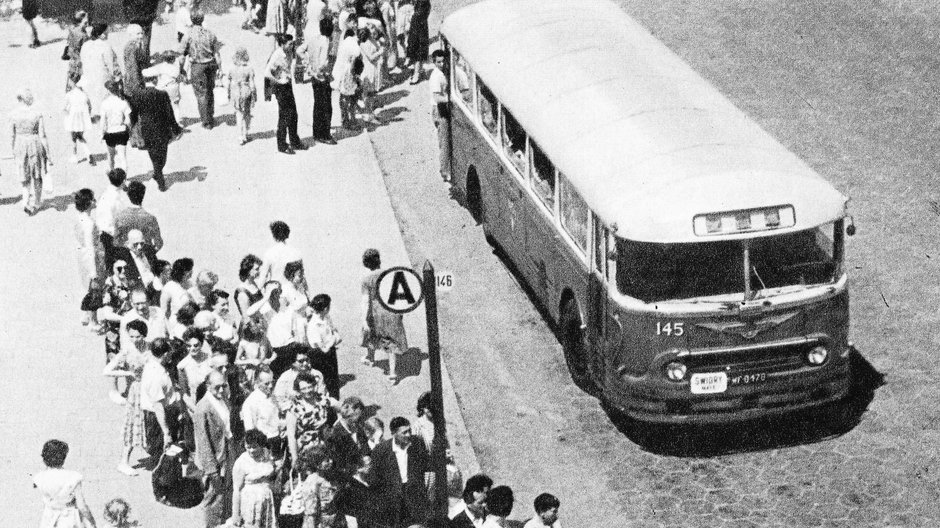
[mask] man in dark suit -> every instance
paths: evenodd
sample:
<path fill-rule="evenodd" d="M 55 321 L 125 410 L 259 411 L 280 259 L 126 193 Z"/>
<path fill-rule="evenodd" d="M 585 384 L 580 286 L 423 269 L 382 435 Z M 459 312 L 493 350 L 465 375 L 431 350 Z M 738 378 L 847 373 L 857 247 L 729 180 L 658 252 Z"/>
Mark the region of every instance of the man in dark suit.
<path fill-rule="evenodd" d="M 113 251 L 114 261 L 123 260 L 126 264 L 125 272 L 127 280 L 133 284 L 138 284 L 145 288 L 150 285 L 154 278 L 153 270 L 156 266 L 157 258 L 153 248 L 145 243 L 143 235 L 138 229 L 131 229 L 127 234 L 126 247 L 115 247 Z"/>
<path fill-rule="evenodd" d="M 327 433 L 325 440 L 333 455 L 335 466 L 347 474 L 352 474 L 359 464 L 361 455 L 369 453 L 367 435 L 363 429 L 361 423 L 364 405 L 360 398 L 351 396 L 344 399 L 340 408 L 339 417 L 333 426 Z"/>
<path fill-rule="evenodd" d="M 232 495 L 232 480 L 231 469 L 234 462 L 234 457 L 231 424 L 231 415 L 227 401 L 227 380 L 220 372 L 213 370 L 207 378 L 207 393 L 197 402 L 194 414 L 194 426 L 196 462 L 204 473 L 206 488 L 203 503 L 206 527 L 211 528 L 224 524 L 231 515 Z"/>
<path fill-rule="evenodd" d="M 411 434 L 410 422 L 402 417 L 394 417 L 390 424 L 392 438 L 381 443 L 373 450 L 373 485 L 376 492 L 388 509 L 379 522 L 395 526 L 404 527 L 427 522 L 430 506 L 428 502 L 425 484 L 425 473 L 430 471 L 429 455 L 423 441 Z"/>
<path fill-rule="evenodd" d="M 166 186 L 163 175 L 163 169 L 166 163 L 168 144 L 183 131 L 177 122 L 168 94 L 150 86 L 146 86 L 137 91 L 131 101 L 132 107 L 136 108 L 143 148 L 147 150 L 153 166 L 153 178 L 158 184 L 160 190 L 165 192 Z"/>
<path fill-rule="evenodd" d="M 487 515 L 486 502 L 488 493 L 493 484 L 492 479 L 484 474 L 478 474 L 468 478 L 462 495 L 462 499 L 458 506 L 459 511 L 448 521 L 447 528 L 476 528 L 482 525 Z"/>
<path fill-rule="evenodd" d="M 144 86 L 142 71 L 149 67 L 150 59 L 146 53 L 144 47 L 144 41 L 145 35 L 142 27 L 137 24 L 130 24 L 127 29 L 130 38 L 123 50 L 124 75 L 123 80 L 123 87 L 125 95 L 130 98 L 140 89 Z"/>

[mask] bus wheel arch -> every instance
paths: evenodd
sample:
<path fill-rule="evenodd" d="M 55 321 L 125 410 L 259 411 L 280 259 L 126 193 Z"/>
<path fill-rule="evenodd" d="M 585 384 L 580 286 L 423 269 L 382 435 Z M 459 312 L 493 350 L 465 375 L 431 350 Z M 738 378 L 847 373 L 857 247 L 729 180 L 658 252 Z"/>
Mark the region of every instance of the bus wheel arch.
<path fill-rule="evenodd" d="M 484 209 L 481 184 L 480 179 L 475 166 L 471 165 L 468 168 L 465 183 L 465 192 L 467 208 L 474 220 L 479 225 L 484 224 Z"/>
<path fill-rule="evenodd" d="M 579 388 L 592 395 L 596 396 L 599 392 L 599 388 L 592 378 L 589 366 L 589 349 L 586 338 L 585 326 L 578 303 L 570 290 L 566 289 L 562 294 L 559 316 L 559 335 L 568 369 L 572 379 Z"/>

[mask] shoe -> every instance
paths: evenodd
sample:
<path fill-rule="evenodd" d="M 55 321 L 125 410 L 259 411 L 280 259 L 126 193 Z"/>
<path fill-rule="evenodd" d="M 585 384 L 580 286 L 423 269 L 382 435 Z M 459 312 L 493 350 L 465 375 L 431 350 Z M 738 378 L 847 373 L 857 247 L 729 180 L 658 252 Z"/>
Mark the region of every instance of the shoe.
<path fill-rule="evenodd" d="M 389 381 L 392 386 L 396 386 L 399 382 L 400 381 L 398 377 L 393 375 L 387 376 Z"/>
<path fill-rule="evenodd" d="M 213 123 L 204 123 L 203 122 L 202 127 L 208 130 L 211 130 L 216 125 Z"/>
<path fill-rule="evenodd" d="M 248 143 L 248 140 L 244 138 L 242 138 L 239 143 L 240 146 L 243 146 Z"/>
<path fill-rule="evenodd" d="M 294 155 L 295 153 L 294 149 L 290 147 L 286 147 L 284 148 L 279 148 L 278 151 L 282 153 L 290 155 Z"/>
<path fill-rule="evenodd" d="M 365 365 L 370 367 L 374 365 L 373 360 L 365 356 L 361 358 L 361 363 Z"/>
<path fill-rule="evenodd" d="M 125 475 L 130 476 L 136 476 L 139 474 L 137 470 L 126 464 L 122 463 L 117 466 L 117 470 Z"/>
<path fill-rule="evenodd" d="M 330 137 L 325 137 L 327 138 L 317 138 L 315 141 L 326 144 L 332 145 L 336 145 L 338 143 L 337 142 L 334 138 Z"/>
<path fill-rule="evenodd" d="M 28 46 L 31 48 L 38 48 L 42 45 L 40 41 L 39 40 L 35 40 Z"/>

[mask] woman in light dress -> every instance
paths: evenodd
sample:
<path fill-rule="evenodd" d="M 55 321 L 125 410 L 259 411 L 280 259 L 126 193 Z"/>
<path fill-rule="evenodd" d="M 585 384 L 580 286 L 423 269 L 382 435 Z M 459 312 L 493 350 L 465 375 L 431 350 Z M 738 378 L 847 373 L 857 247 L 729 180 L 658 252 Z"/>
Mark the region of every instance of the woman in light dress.
<path fill-rule="evenodd" d="M 382 273 L 380 255 L 376 249 L 367 249 L 364 253 L 362 261 L 368 271 L 363 277 L 361 286 L 363 319 L 363 326 L 362 330 L 363 338 L 361 346 L 366 347 L 366 355 L 361 359 L 364 364 L 371 366 L 375 360 L 374 356 L 376 349 L 382 349 L 388 354 L 388 379 L 393 385 L 399 382 L 397 370 L 398 357 L 404 354 L 408 349 L 407 340 L 402 315 L 390 311 L 383 307 L 378 299 L 377 283 L 379 275 Z"/>
<path fill-rule="evenodd" d="M 104 262 L 104 250 L 100 240 L 100 234 L 92 215 L 95 205 L 95 194 L 89 189 L 85 188 L 78 191 L 74 194 L 75 206 L 78 214 L 74 227 L 74 231 L 81 289 L 84 295 L 94 294 L 95 289 L 100 290 L 100 283 L 103 278 Z M 92 330 L 96 331 L 100 328 L 97 319 L 97 311 L 90 302 L 89 305 L 83 306 L 82 324 L 90 326 Z"/>
<path fill-rule="evenodd" d="M 42 202 L 43 178 L 52 164 L 42 114 L 33 107 L 34 99 L 30 90 L 24 88 L 17 96 L 18 105 L 10 112 L 10 135 L 12 139 L 14 163 L 17 169 L 23 190 L 24 212 L 31 216 L 37 212 Z"/>
<path fill-rule="evenodd" d="M 187 290 L 188 283 L 193 273 L 194 264 L 192 259 L 188 258 L 182 258 L 174 261 L 170 274 L 170 280 L 165 283 L 161 292 L 160 303 L 161 312 L 167 320 L 167 328 L 170 329 L 177 327 L 176 315 L 180 308 L 192 300 Z"/>
<path fill-rule="evenodd" d="M 59 440 L 49 440 L 43 446 L 41 455 L 46 469 L 37 473 L 33 478 L 33 484 L 41 493 L 44 506 L 39 526 L 41 528 L 96 528 L 96 522 L 84 498 L 81 487 L 83 478 L 78 472 L 62 469 L 68 453 L 68 444 Z"/>
<path fill-rule="evenodd" d="M 238 47 L 235 52 L 233 60 L 234 64 L 228 73 L 229 83 L 229 97 L 235 112 L 236 120 L 240 136 L 240 145 L 248 143 L 248 133 L 252 117 L 252 109 L 257 99 L 257 92 L 254 71 L 250 68 L 248 50 L 244 47 Z"/>
<path fill-rule="evenodd" d="M 383 78 L 382 71 L 384 67 L 384 57 L 387 50 L 387 41 L 379 28 L 371 25 L 359 30 L 360 49 L 363 63 L 363 69 L 360 79 L 361 100 L 364 110 L 363 120 L 374 124 L 379 122 L 374 113 L 374 98 L 376 93 L 382 89 Z"/>
<path fill-rule="evenodd" d="M 77 84 L 80 79 L 80 72 L 71 72 L 70 76 L 69 89 L 66 95 L 64 126 L 71 138 L 73 154 L 69 162 L 76 163 L 87 158 L 90 165 L 94 166 L 95 162 L 90 151 L 85 134 L 92 132 L 91 113 L 91 104 L 89 98 L 80 85 Z M 80 146 L 84 157 L 79 158 Z"/>
<path fill-rule="evenodd" d="M 121 80 L 121 70 L 117 55 L 108 42 L 108 25 L 103 23 L 96 23 L 92 25 L 91 38 L 82 45 L 80 56 L 82 67 L 82 74 L 79 82 L 91 101 L 91 112 L 92 120 L 96 121 L 100 116 L 100 105 L 108 94 L 105 83 L 110 80 L 117 81 Z"/>
<path fill-rule="evenodd" d="M 232 524 L 249 528 L 277 528 L 272 487 L 275 479 L 275 467 L 272 455 L 267 446 L 267 437 L 257 429 L 252 429 L 245 432 L 245 450 L 234 463 L 232 470 Z"/>
<path fill-rule="evenodd" d="M 130 455 L 135 447 L 146 450 L 146 444 L 142 409 L 140 399 L 140 384 L 142 372 L 149 358 L 146 339 L 149 329 L 143 320 L 134 320 L 127 323 L 126 334 L 130 341 L 106 366 L 103 375 L 117 378 L 124 377 L 127 381 L 127 399 L 125 419 L 122 431 L 123 447 L 122 457 L 117 469 L 122 473 L 129 476 L 134 476 L 139 473 L 130 465 Z"/>
<path fill-rule="evenodd" d="M 343 127 L 349 129 L 356 126 L 355 108 L 356 104 L 356 93 L 358 89 L 358 78 L 354 69 L 357 59 L 362 63 L 361 50 L 356 32 L 357 23 L 350 23 L 351 27 L 345 30 L 344 38 L 339 45 L 332 73 L 331 87 L 340 93 L 340 107 Z"/>

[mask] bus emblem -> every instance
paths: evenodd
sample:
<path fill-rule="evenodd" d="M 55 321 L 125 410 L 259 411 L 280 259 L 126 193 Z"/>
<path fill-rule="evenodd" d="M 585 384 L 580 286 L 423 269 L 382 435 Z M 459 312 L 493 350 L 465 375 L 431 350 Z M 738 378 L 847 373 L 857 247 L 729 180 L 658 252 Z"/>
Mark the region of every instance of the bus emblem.
<path fill-rule="evenodd" d="M 759 334 L 765 331 L 776 327 L 790 319 L 800 312 L 791 312 L 774 316 L 766 317 L 758 320 L 746 321 L 719 322 L 705 323 L 698 323 L 697 326 L 721 333 L 737 335 L 741 336 L 749 340 L 754 338 Z"/>

